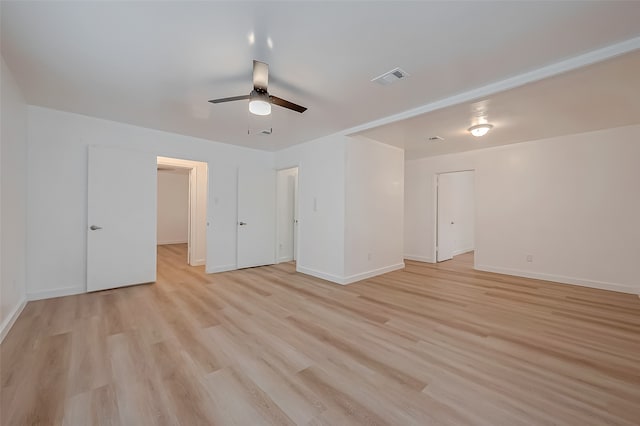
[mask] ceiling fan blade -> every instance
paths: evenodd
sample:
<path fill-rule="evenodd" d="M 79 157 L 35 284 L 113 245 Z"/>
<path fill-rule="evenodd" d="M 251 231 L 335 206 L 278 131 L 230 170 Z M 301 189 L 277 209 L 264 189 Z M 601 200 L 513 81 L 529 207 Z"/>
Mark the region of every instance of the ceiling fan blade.
<path fill-rule="evenodd" d="M 300 113 L 306 112 L 307 108 L 293 103 L 278 97 L 274 96 L 270 96 L 271 103 Z"/>
<path fill-rule="evenodd" d="M 269 69 L 268 64 L 255 60 L 253 62 L 253 81 L 254 89 L 258 91 L 262 91 L 267 92 L 268 82 L 268 77 Z"/>
<path fill-rule="evenodd" d="M 219 103 L 229 102 L 233 101 L 244 100 L 249 99 L 250 95 L 242 95 L 244 96 L 239 96 L 210 100 L 208 102 L 216 104 Z"/>

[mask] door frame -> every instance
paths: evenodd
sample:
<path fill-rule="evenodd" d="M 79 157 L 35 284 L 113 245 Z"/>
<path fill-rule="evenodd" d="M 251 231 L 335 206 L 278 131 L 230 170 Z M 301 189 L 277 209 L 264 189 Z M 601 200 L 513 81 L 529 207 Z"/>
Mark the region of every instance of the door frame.
<path fill-rule="evenodd" d="M 438 172 L 433 175 L 432 181 L 432 185 L 434 197 L 433 209 L 433 219 L 432 226 L 434 238 L 433 239 L 433 263 L 438 263 L 437 259 L 438 237 L 438 220 L 439 180 L 439 176 L 443 174 L 447 174 L 463 172 L 474 172 L 474 198 L 475 198 L 475 168 L 469 168 L 467 169 L 460 169 L 448 171 Z M 477 228 L 474 223 L 474 239 L 476 247 L 473 251 L 477 251 Z M 474 222 L 476 222 L 476 215 L 477 209 L 475 206 L 474 209 Z M 477 257 L 474 255 L 474 269 Z M 474 200 L 474 207 L 476 204 L 475 199 Z"/>
<path fill-rule="evenodd" d="M 293 245 L 293 258 L 296 263 L 296 271 L 299 260 L 299 252 L 300 243 L 299 245 L 301 231 L 300 220 L 300 207 L 299 186 L 300 172 L 301 168 L 299 164 L 295 164 L 293 165 L 284 167 L 276 168 L 276 210 L 278 206 L 278 173 L 282 171 L 293 169 L 297 169 L 294 199 L 294 220 L 296 220 L 293 238 L 294 238 Z M 276 239 L 275 243 L 276 255 L 276 262 L 279 258 L 279 246 L 278 240 L 279 230 L 278 217 L 276 214 Z"/>
<path fill-rule="evenodd" d="M 293 261 L 297 262 L 298 256 L 298 249 L 299 245 L 298 241 L 299 229 L 299 191 L 299 169 L 297 169 L 294 184 L 294 219 L 293 242 Z"/>
<path fill-rule="evenodd" d="M 210 184 L 209 179 L 209 165 L 207 161 L 193 160 L 164 156 L 157 156 L 156 164 L 161 165 L 189 170 L 188 201 L 188 256 L 187 263 L 191 266 L 197 266 L 206 265 L 207 261 L 207 256 L 206 254 L 208 246 L 207 241 L 207 226 L 209 208 L 208 201 L 208 193 Z M 206 193 L 201 197 L 205 204 L 205 209 L 204 213 L 205 221 L 205 236 L 198 236 L 198 228 L 192 225 L 197 222 L 198 203 L 197 166 L 195 163 L 200 163 L 205 165 L 205 183 Z M 204 246 L 205 248 L 204 259 L 197 259 L 195 252 L 192 247 L 204 237 Z"/>

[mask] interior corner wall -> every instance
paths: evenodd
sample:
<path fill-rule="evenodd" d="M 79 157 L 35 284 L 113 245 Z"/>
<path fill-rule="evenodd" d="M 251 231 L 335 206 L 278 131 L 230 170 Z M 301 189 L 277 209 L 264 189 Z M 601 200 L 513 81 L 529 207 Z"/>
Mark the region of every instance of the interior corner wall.
<path fill-rule="evenodd" d="M 477 269 L 631 293 L 639 293 L 637 261 L 640 257 L 640 198 L 638 194 L 640 146 L 640 124 L 516 144 L 406 162 L 405 255 L 433 260 L 432 248 L 435 235 L 433 179 L 436 173 L 460 170 L 475 169 L 476 197 L 476 244 L 475 263 Z M 532 256 L 532 262 L 527 262 L 527 256 Z"/>
<path fill-rule="evenodd" d="M 188 243 L 189 185 L 189 177 L 188 173 L 180 173 L 159 170 L 157 176 L 158 185 L 157 210 L 157 245 Z"/>
<path fill-rule="evenodd" d="M 363 137 L 348 139 L 346 154 L 346 169 L 345 252 L 345 272 L 344 283 L 350 283 L 404 267 L 403 254 L 404 207 L 403 203 L 404 191 L 404 150 Z"/>
<path fill-rule="evenodd" d="M 344 274 L 345 200 L 345 151 L 348 137 L 333 135 L 291 147 L 277 152 L 275 160 L 277 170 L 299 166 L 298 179 L 298 245 L 297 271 L 338 283 L 343 281 Z"/>
<path fill-rule="evenodd" d="M 354 138 L 338 135 L 333 135 L 276 152 L 276 168 L 281 169 L 298 166 L 298 245 L 297 271 L 341 284 L 346 284 L 403 267 L 403 197 L 404 151 L 400 149 L 365 138 Z"/>
<path fill-rule="evenodd" d="M 28 147 L 27 236 L 28 269 L 27 292 L 30 300 L 86 292 L 87 181 L 87 153 L 89 145 L 101 145 L 148 152 L 152 155 L 208 162 L 209 187 L 208 192 L 208 215 L 206 263 L 208 273 L 236 269 L 237 195 L 237 167 L 274 167 L 274 153 L 245 148 L 56 110 L 28 105 Z"/>
<path fill-rule="evenodd" d="M 26 265 L 27 253 L 27 230 L 26 226 L 27 206 L 27 106 L 20 90 L 4 60 L 0 58 L 1 63 L 0 76 L 0 129 L 0 254 L 0 343 L 26 303 L 26 293 L 27 271 Z"/>

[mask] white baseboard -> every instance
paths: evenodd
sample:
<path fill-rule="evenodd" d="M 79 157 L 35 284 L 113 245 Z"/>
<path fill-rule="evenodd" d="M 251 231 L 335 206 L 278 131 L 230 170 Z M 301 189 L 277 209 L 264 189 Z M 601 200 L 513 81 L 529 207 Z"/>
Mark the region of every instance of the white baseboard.
<path fill-rule="evenodd" d="M 293 261 L 293 256 L 284 256 L 277 259 L 277 263 L 280 263 Z"/>
<path fill-rule="evenodd" d="M 329 281 L 338 284 L 343 284 L 343 278 L 338 276 L 318 271 L 301 266 L 298 264 L 296 268 L 296 271 L 304 274 L 309 275 Z"/>
<path fill-rule="evenodd" d="M 404 254 L 404 259 L 415 261 L 430 263 L 436 263 L 435 259 L 431 257 L 427 257 L 421 256 Z"/>
<path fill-rule="evenodd" d="M 346 285 L 382 274 L 405 268 L 404 262 L 397 264 L 353 275 L 346 277 L 341 277 L 307 268 L 302 266 L 297 265 L 297 272 L 306 274 L 342 285 Z"/>
<path fill-rule="evenodd" d="M 633 286 L 629 285 L 591 280 L 580 278 L 571 277 L 513 269 L 486 265 L 475 265 L 476 270 L 491 272 L 528 278 L 550 281 L 560 283 L 600 289 L 625 293 L 637 294 L 639 292 Z"/>
<path fill-rule="evenodd" d="M 51 290 L 47 290 L 31 292 L 27 293 L 27 299 L 30 301 L 66 296 L 79 294 L 86 293 L 86 287 L 67 287 L 65 288 L 60 288 Z"/>
<path fill-rule="evenodd" d="M 466 253 L 473 251 L 474 251 L 474 248 L 466 248 L 464 249 L 454 250 L 453 252 L 453 256 L 455 256 Z"/>
<path fill-rule="evenodd" d="M 173 240 L 161 241 L 157 241 L 157 245 L 162 245 L 181 244 L 186 244 L 189 242 L 186 240 L 182 240 L 182 239 L 180 240 Z"/>
<path fill-rule="evenodd" d="M 0 344 L 2 342 L 21 313 L 26 305 L 27 301 L 26 297 L 19 302 L 13 310 L 7 317 L 0 325 Z"/>
<path fill-rule="evenodd" d="M 211 268 L 207 268 L 205 272 L 209 274 L 214 273 L 225 272 L 233 270 L 236 270 L 237 268 L 236 264 L 229 264 L 227 265 L 223 265 L 215 266 Z"/>
<path fill-rule="evenodd" d="M 405 265 L 404 262 L 384 267 L 356 274 L 349 276 L 344 278 L 342 284 L 349 284 L 369 278 L 391 272 L 400 269 L 404 269 Z"/>
<path fill-rule="evenodd" d="M 189 265 L 192 266 L 201 266 L 206 265 L 206 259 L 198 259 Z"/>

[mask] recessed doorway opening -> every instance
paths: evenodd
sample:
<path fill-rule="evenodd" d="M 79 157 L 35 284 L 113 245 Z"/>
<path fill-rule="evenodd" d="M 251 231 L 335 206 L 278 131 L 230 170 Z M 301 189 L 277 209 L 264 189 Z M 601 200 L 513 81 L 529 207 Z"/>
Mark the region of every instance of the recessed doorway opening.
<path fill-rule="evenodd" d="M 158 171 L 157 178 L 157 238 L 158 252 L 162 251 L 164 255 L 157 259 L 170 259 L 192 266 L 201 266 L 206 264 L 207 195 L 208 181 L 208 170 L 207 163 L 195 161 L 164 157 L 157 157 L 157 164 Z"/>
<path fill-rule="evenodd" d="M 277 171 L 277 222 L 276 257 L 277 263 L 296 261 L 298 256 L 298 167 L 294 167 Z"/>
<path fill-rule="evenodd" d="M 442 173 L 437 175 L 436 242 L 436 261 L 440 262 L 452 259 L 455 256 L 466 253 L 473 252 L 475 248 L 475 178 L 473 170 Z"/>

